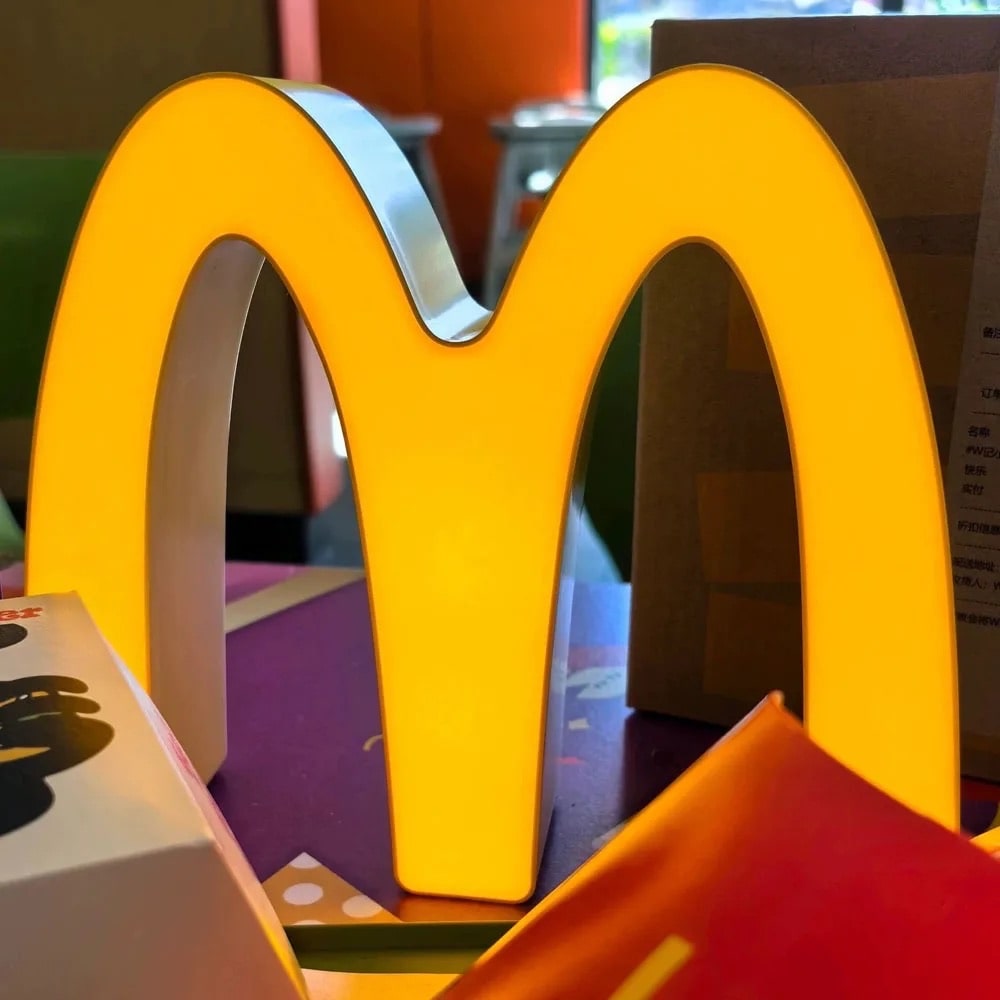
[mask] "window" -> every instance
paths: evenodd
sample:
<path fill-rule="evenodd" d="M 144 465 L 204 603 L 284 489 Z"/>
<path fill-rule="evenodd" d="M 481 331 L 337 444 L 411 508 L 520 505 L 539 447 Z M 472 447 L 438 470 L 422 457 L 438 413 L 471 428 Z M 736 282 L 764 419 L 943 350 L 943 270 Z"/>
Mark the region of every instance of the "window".
<path fill-rule="evenodd" d="M 754 17 L 843 14 L 880 14 L 884 6 L 890 10 L 891 0 L 591 0 L 593 17 L 592 64 L 592 88 L 598 103 L 608 107 L 648 77 L 650 57 L 650 24 L 659 18 L 699 18 Z M 971 13 L 1000 11 L 1000 0 L 896 0 L 896 7 L 902 7 L 906 13 Z"/>

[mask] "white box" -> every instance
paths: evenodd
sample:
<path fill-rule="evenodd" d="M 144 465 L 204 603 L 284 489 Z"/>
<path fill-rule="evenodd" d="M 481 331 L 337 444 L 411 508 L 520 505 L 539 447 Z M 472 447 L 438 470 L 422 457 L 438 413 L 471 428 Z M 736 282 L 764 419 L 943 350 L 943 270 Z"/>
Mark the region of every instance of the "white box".
<path fill-rule="evenodd" d="M 108 647 L 77 596 L 65 595 L 0 601 L 0 914 L 0 994 L 15 1000 L 290 1000 L 306 996 L 297 963 L 271 906 L 220 813 L 156 709 Z"/>

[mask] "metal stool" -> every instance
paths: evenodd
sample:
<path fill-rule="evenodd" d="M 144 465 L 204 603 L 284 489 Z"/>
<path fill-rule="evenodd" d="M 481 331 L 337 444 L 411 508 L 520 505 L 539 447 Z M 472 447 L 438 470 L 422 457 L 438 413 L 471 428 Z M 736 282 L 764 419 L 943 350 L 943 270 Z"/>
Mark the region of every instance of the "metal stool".
<path fill-rule="evenodd" d="M 491 133 L 502 145 L 483 287 L 483 304 L 488 308 L 494 307 L 523 242 L 528 226 L 520 216 L 519 207 L 527 199 L 543 199 L 584 138 L 603 112 L 603 108 L 584 103 L 548 102 L 543 104 L 521 106 L 510 118 L 493 120 L 490 124 Z"/>

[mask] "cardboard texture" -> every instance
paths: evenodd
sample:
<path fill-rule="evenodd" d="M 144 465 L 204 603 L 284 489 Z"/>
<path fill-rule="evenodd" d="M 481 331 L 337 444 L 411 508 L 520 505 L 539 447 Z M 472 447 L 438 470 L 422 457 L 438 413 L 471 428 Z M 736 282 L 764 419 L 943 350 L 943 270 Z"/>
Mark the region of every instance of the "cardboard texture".
<path fill-rule="evenodd" d="M 22 1000 L 76 1000 L 85 996 L 113 1000 L 210 1000 L 237 996 L 251 1000 L 302 1000 L 305 994 L 298 967 L 275 914 L 224 820 L 154 707 L 111 652 L 75 594 L 0 601 L 0 906 L 5 916 L 0 952 L 2 994 Z"/>
<path fill-rule="evenodd" d="M 1000 686 L 995 679 L 996 664 L 1000 658 L 1000 575 L 997 536 L 1000 532 L 1000 483 L 995 460 L 1000 456 L 996 443 L 1000 430 L 1000 301 L 997 290 L 997 276 L 1000 265 L 1000 156 L 994 148 L 988 160 L 972 281 L 947 474 L 947 498 L 950 526 L 960 672 L 960 695 L 965 741 L 964 753 L 968 770 L 996 775 L 1000 710 Z M 1000 133 L 1000 106 L 994 113 L 993 142 Z"/>
<path fill-rule="evenodd" d="M 766 691 L 780 687 L 796 712 L 802 705 L 801 611 L 795 498 L 787 433 L 775 378 L 749 300 L 726 262 L 707 246 L 685 245 L 667 256 L 652 270 L 644 295 L 629 688 L 630 706 L 729 725 L 735 723 Z M 653 73 L 693 63 L 725 63 L 763 75 L 797 97 L 827 131 L 853 171 L 878 223 L 907 309 L 925 378 L 942 461 L 946 460 L 950 440 L 987 163 L 994 138 L 994 105 L 1000 62 L 1000 17 L 942 18 L 932 16 L 897 18 L 814 18 L 656 22 L 653 31 Z M 982 777 L 1000 778 L 1000 732 L 963 731 L 963 767 Z M 968 677 L 979 665 L 963 663 L 963 693 L 997 687 L 988 676 Z M 869 570 L 892 576 L 873 551 Z M 893 461 L 892 441 L 886 441 L 886 461 Z"/>

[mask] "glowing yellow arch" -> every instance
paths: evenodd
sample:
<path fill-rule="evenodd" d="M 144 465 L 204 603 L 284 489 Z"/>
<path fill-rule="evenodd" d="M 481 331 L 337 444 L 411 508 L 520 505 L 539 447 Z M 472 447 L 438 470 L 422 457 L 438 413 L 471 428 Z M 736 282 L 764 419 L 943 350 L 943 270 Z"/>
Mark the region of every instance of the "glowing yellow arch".
<path fill-rule="evenodd" d="M 957 816 L 955 656 L 947 541 L 939 472 L 921 374 L 891 272 L 863 200 L 829 140 L 797 104 L 770 84 L 735 70 L 703 66 L 660 76 L 628 97 L 598 125 L 552 194 L 492 319 L 467 297 L 426 200 L 388 136 L 352 102 L 324 90 L 227 76 L 198 79 L 164 94 L 132 124 L 102 175 L 77 239 L 55 320 L 42 388 L 32 475 L 28 583 L 35 592 L 77 588 L 111 641 L 154 695 L 206 774 L 219 764 L 223 749 L 222 527 L 228 406 L 244 310 L 265 248 L 300 304 L 335 383 L 349 443 L 361 520 L 379 666 L 397 876 L 411 890 L 518 901 L 532 890 L 552 789 L 541 763 L 546 730 L 558 736 L 567 618 L 559 565 L 580 429 L 595 376 L 620 312 L 648 268 L 670 247 L 695 238 L 722 248 L 741 275 L 760 314 L 779 379 L 792 441 L 802 530 L 808 726 L 819 743 L 886 791 L 951 827 Z"/>

